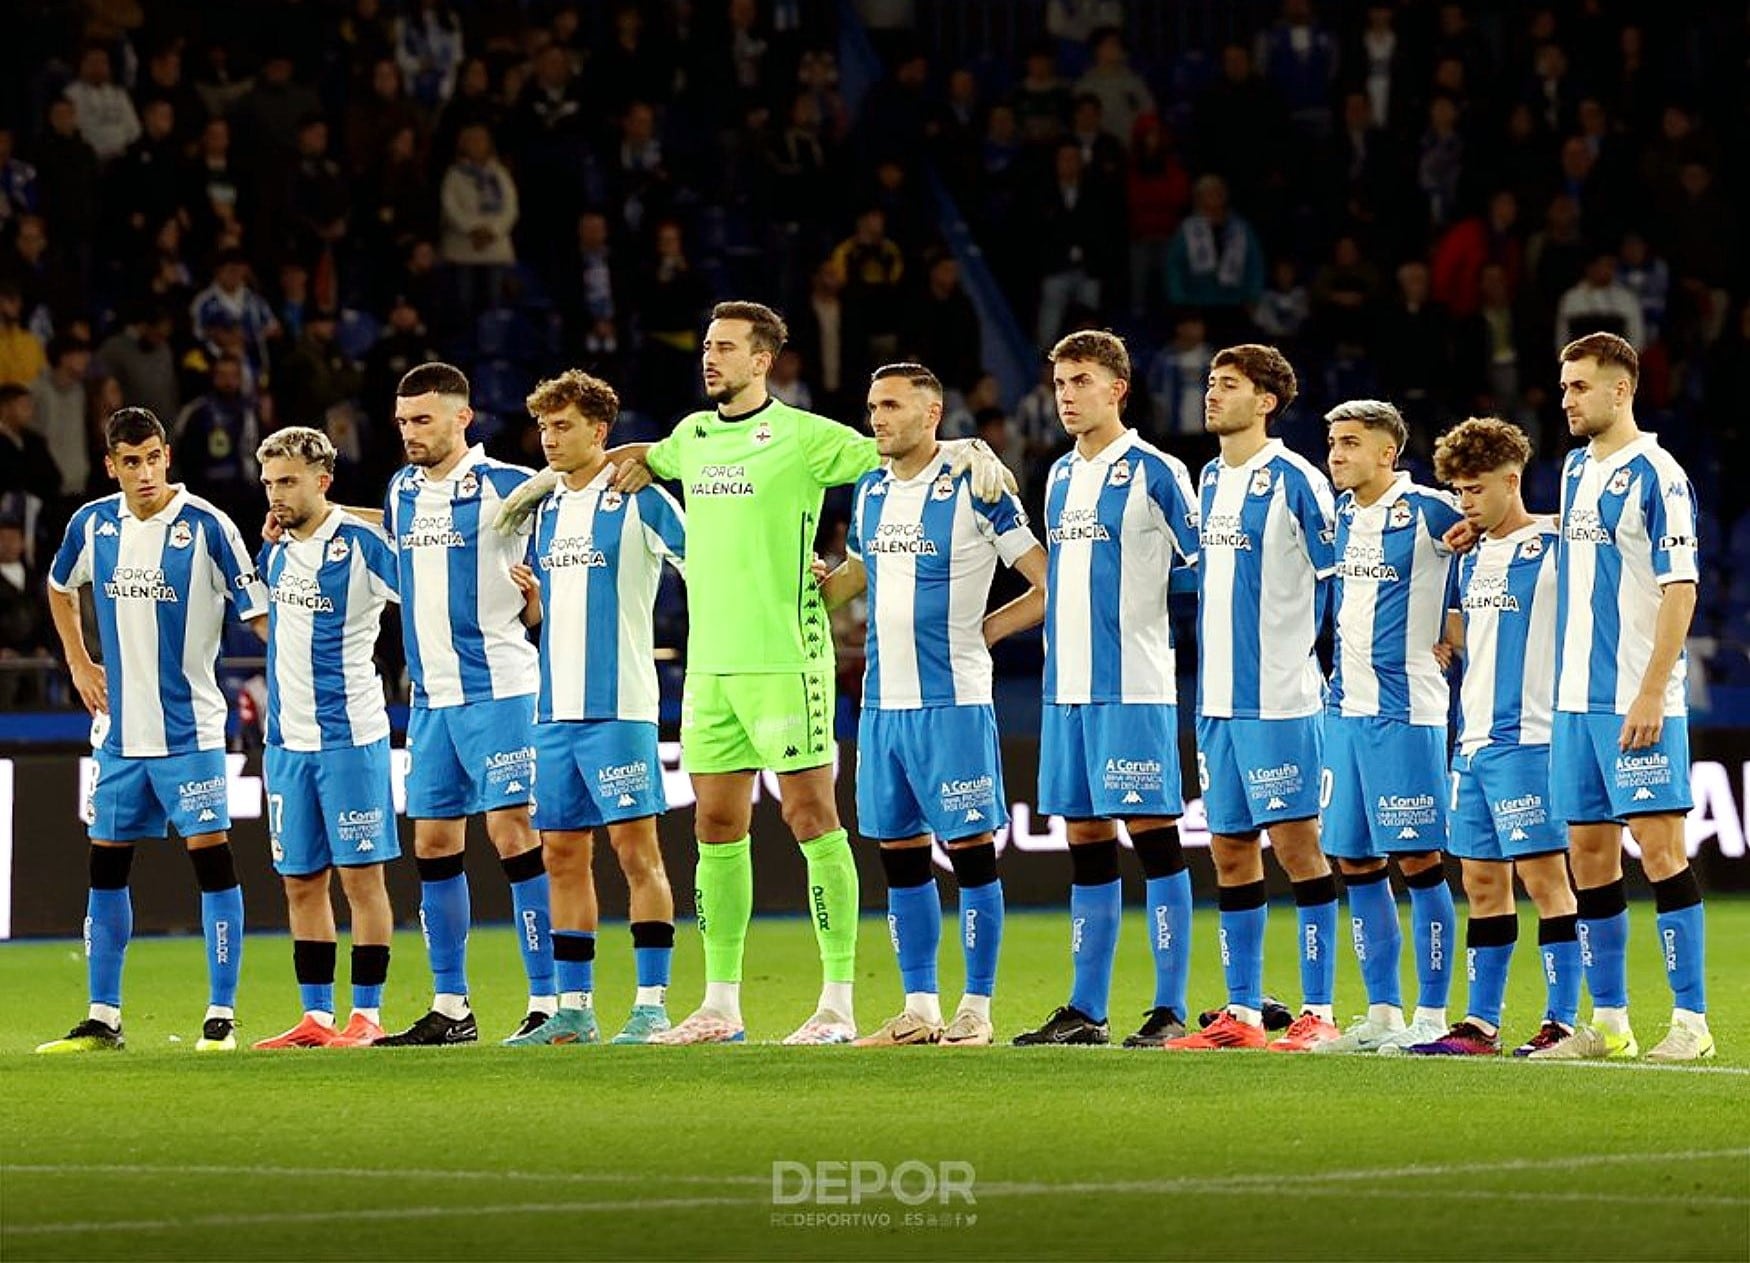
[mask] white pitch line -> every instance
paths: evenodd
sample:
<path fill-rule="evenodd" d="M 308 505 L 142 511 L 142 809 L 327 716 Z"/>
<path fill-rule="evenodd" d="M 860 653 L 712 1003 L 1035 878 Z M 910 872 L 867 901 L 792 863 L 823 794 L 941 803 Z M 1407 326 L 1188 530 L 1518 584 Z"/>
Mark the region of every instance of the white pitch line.
<path fill-rule="evenodd" d="M 0 1173 L 138 1176 L 246 1176 L 293 1179 L 334 1177 L 354 1179 L 495 1181 L 542 1183 L 616 1184 L 658 1180 L 668 1183 L 703 1185 L 768 1185 L 767 1177 L 684 1175 L 648 1172 L 547 1172 L 513 1170 L 378 1168 L 187 1165 L 91 1164 L 0 1164 Z"/>

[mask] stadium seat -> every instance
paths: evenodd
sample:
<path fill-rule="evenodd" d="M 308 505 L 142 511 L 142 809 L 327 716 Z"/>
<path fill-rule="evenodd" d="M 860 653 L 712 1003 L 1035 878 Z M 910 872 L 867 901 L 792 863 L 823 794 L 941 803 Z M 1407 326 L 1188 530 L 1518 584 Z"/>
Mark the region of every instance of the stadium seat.
<path fill-rule="evenodd" d="M 476 365 L 472 375 L 473 401 L 478 410 L 509 416 L 524 413 L 528 389 L 534 384 L 528 373 L 519 366 L 507 359 L 493 358 Z"/>
<path fill-rule="evenodd" d="M 509 309 L 495 308 L 483 312 L 477 317 L 475 325 L 475 345 L 477 354 L 484 359 L 496 359 L 513 355 L 518 320 L 517 313 Z"/>
<path fill-rule="evenodd" d="M 336 333 L 336 343 L 343 354 L 352 361 L 362 361 L 376 344 L 381 332 L 381 325 L 376 317 L 365 311 L 349 308 L 342 311 Z"/>

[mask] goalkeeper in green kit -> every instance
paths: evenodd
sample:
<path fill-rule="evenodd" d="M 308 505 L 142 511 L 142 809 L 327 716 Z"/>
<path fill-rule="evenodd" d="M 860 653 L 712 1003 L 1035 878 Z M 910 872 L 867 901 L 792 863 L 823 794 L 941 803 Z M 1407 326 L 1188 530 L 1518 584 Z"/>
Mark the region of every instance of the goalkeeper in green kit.
<path fill-rule="evenodd" d="M 704 389 L 715 410 L 688 414 L 659 444 L 623 446 L 612 451 L 620 490 L 633 491 L 652 475 L 680 481 L 687 515 L 689 638 L 681 731 L 684 764 L 694 784 L 699 852 L 694 891 L 706 962 L 706 994 L 699 1010 L 651 1042 L 676 1044 L 741 1042 L 746 1037 L 739 996 L 744 944 L 752 908 L 751 816 L 755 776 L 764 768 L 778 775 L 784 821 L 798 841 L 806 861 L 810 916 L 822 958 L 823 986 L 817 1011 L 783 1042 L 791 1044 L 848 1044 L 856 1035 L 852 994 L 860 891 L 849 838 L 838 817 L 833 776 L 834 656 L 827 613 L 812 574 L 813 546 L 825 488 L 851 483 L 880 464 L 874 439 L 829 419 L 788 406 L 768 394 L 766 376 L 788 333 L 780 316 L 760 303 L 728 302 L 715 306 L 702 350 Z M 999 460 L 981 443 L 965 443 L 957 455 L 982 497 L 996 499 L 1009 479 Z M 542 474 L 506 506 L 500 527 L 538 497 Z"/>

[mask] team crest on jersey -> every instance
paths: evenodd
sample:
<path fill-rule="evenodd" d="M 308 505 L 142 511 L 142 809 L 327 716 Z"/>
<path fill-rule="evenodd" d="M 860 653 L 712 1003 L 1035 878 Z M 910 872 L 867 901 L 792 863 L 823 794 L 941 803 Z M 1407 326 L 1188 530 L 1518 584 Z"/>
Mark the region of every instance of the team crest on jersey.
<path fill-rule="evenodd" d="M 769 420 L 762 420 L 755 429 L 751 437 L 754 442 L 762 445 L 770 442 L 774 436 Z"/>
<path fill-rule="evenodd" d="M 192 530 L 186 522 L 179 520 L 172 525 L 169 534 L 169 542 L 172 547 L 180 549 L 189 547 L 193 541 Z"/>
<path fill-rule="evenodd" d="M 344 538 L 337 536 L 330 541 L 326 553 L 327 559 L 332 562 L 344 561 L 348 556 L 350 551 L 348 543 Z"/>
<path fill-rule="evenodd" d="M 931 494 L 932 499 L 938 501 L 945 500 L 953 496 L 955 488 L 954 482 L 951 476 L 945 473 L 933 483 Z"/>
<path fill-rule="evenodd" d="M 479 479 L 475 473 L 469 471 L 459 481 L 456 494 L 461 498 L 471 498 L 479 492 Z"/>
<path fill-rule="evenodd" d="M 1521 544 L 1519 552 L 1521 557 L 1527 559 L 1534 559 L 1540 556 L 1544 547 L 1542 539 L 1532 537 Z"/>
<path fill-rule="evenodd" d="M 1400 528 L 1410 524 L 1414 515 L 1409 504 L 1400 500 L 1393 503 L 1388 512 L 1388 526 L 1392 528 Z"/>
<path fill-rule="evenodd" d="M 1256 496 L 1262 496 L 1270 493 L 1273 483 L 1270 472 L 1266 469 L 1260 469 L 1254 473 L 1250 485 L 1250 494 Z"/>
<path fill-rule="evenodd" d="M 599 501 L 599 509 L 604 512 L 614 512 L 620 508 L 624 500 L 623 494 L 616 490 L 610 489 L 603 492 Z"/>
<path fill-rule="evenodd" d="M 1626 493 L 1629 487 L 1632 476 L 1630 469 L 1624 468 L 1617 471 L 1612 477 L 1607 485 L 1608 494 L 1619 495 Z"/>
<path fill-rule="evenodd" d="M 1110 486 L 1124 486 L 1131 480 L 1131 470 L 1128 460 L 1122 458 L 1113 464 L 1109 478 Z"/>

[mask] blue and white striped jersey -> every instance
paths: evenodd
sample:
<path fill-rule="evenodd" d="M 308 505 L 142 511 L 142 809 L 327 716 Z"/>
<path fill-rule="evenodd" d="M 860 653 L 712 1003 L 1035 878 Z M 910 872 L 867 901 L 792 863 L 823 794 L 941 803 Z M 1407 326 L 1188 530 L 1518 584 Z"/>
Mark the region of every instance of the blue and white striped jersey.
<path fill-rule="evenodd" d="M 134 517 L 120 493 L 85 505 L 74 514 L 50 570 L 49 583 L 63 593 L 91 583 L 107 684 L 109 712 L 93 725 L 93 744 L 122 757 L 155 757 L 224 748 L 227 707 L 214 675 L 228 599 L 245 621 L 267 613 L 267 595 L 235 524 L 213 504 L 180 488 L 166 506 L 148 520 Z"/>
<path fill-rule="evenodd" d="M 384 528 L 397 557 L 397 581 L 413 706 L 432 709 L 534 694 L 538 687 L 537 652 L 520 620 L 525 601 L 509 575 L 511 566 L 525 560 L 527 523 L 519 536 L 501 536 L 492 526 L 502 500 L 531 475 L 529 470 L 487 458 L 475 445 L 445 480 L 431 480 L 421 467 L 407 466 L 391 480 L 385 500 Z"/>
<path fill-rule="evenodd" d="M 1045 509 L 1049 555 L 1045 628 L 1044 701 L 1048 704 L 1127 703 L 1175 704 L 1177 670 L 1167 606 L 1169 570 L 1198 563 L 1198 511 L 1185 465 L 1128 430 L 1094 457 L 1085 459 L 1073 449 L 1053 463 L 1047 484 Z"/>
<path fill-rule="evenodd" d="M 1468 755 L 1486 744 L 1543 745 L 1550 744 L 1555 684 L 1558 529 L 1546 519 L 1539 519 L 1501 538 L 1485 537 L 1460 560 L 1454 604 L 1463 617 L 1465 643 L 1460 705 L 1459 751 Z"/>
<path fill-rule="evenodd" d="M 1561 494 L 1560 599 L 1558 605 L 1557 710 L 1575 713 L 1626 714 L 1652 656 L 1662 586 L 1670 582 L 1698 581 L 1696 508 L 1693 487 L 1680 465 L 1647 433 L 1604 460 L 1594 460 L 1588 448 L 1571 452 L 1566 459 Z M 1687 713 L 1685 656 L 1681 654 L 1666 682 L 1664 714 L 1677 717 Z"/>
<path fill-rule="evenodd" d="M 1323 706 L 1323 680 L 1314 651 L 1321 613 L 1317 586 L 1334 573 L 1334 507 L 1329 483 L 1321 471 L 1274 439 L 1243 464 L 1229 467 L 1219 456 L 1201 472 L 1201 558 L 1199 566 L 1199 715 L 1210 718 L 1296 718 L 1318 713 Z"/>
<path fill-rule="evenodd" d="M 628 497 L 608 485 L 614 469 L 608 465 L 586 486 L 573 492 L 561 484 L 537 506 L 527 559 L 539 582 L 543 607 L 537 722 L 613 719 L 657 722 L 659 697 L 655 667 L 652 612 L 664 560 L 681 568 L 685 554 L 685 527 L 680 505 L 663 489 L 652 485 Z"/>
<path fill-rule="evenodd" d="M 1450 708 L 1450 690 L 1432 649 L 1442 636 L 1456 558 L 1440 537 L 1463 517 L 1451 495 L 1412 483 L 1409 473 L 1399 472 L 1388 489 L 1373 505 L 1361 506 L 1352 492 L 1343 492 L 1336 504 L 1334 617 L 1336 641 L 1329 704 L 1345 716 L 1389 718 L 1420 726 L 1446 727 Z"/>
<path fill-rule="evenodd" d="M 1018 500 L 1007 493 L 996 503 L 981 502 L 972 492 L 969 475 L 949 476 L 950 461 L 944 456 L 909 479 L 897 479 L 890 469 L 876 469 L 858 478 L 846 549 L 865 569 L 869 612 L 863 701 L 866 707 L 891 710 L 953 705 L 989 705 L 992 700 L 992 664 L 983 634 L 983 621 L 997 559 L 1010 566 L 1036 544 Z"/>
<path fill-rule="evenodd" d="M 262 548 L 259 571 L 270 592 L 266 742 L 289 750 L 324 751 L 373 744 L 389 735 L 383 682 L 372 659 L 384 605 L 398 600 L 395 556 L 382 532 L 334 507 L 307 540 L 298 540 L 289 533 Z"/>

